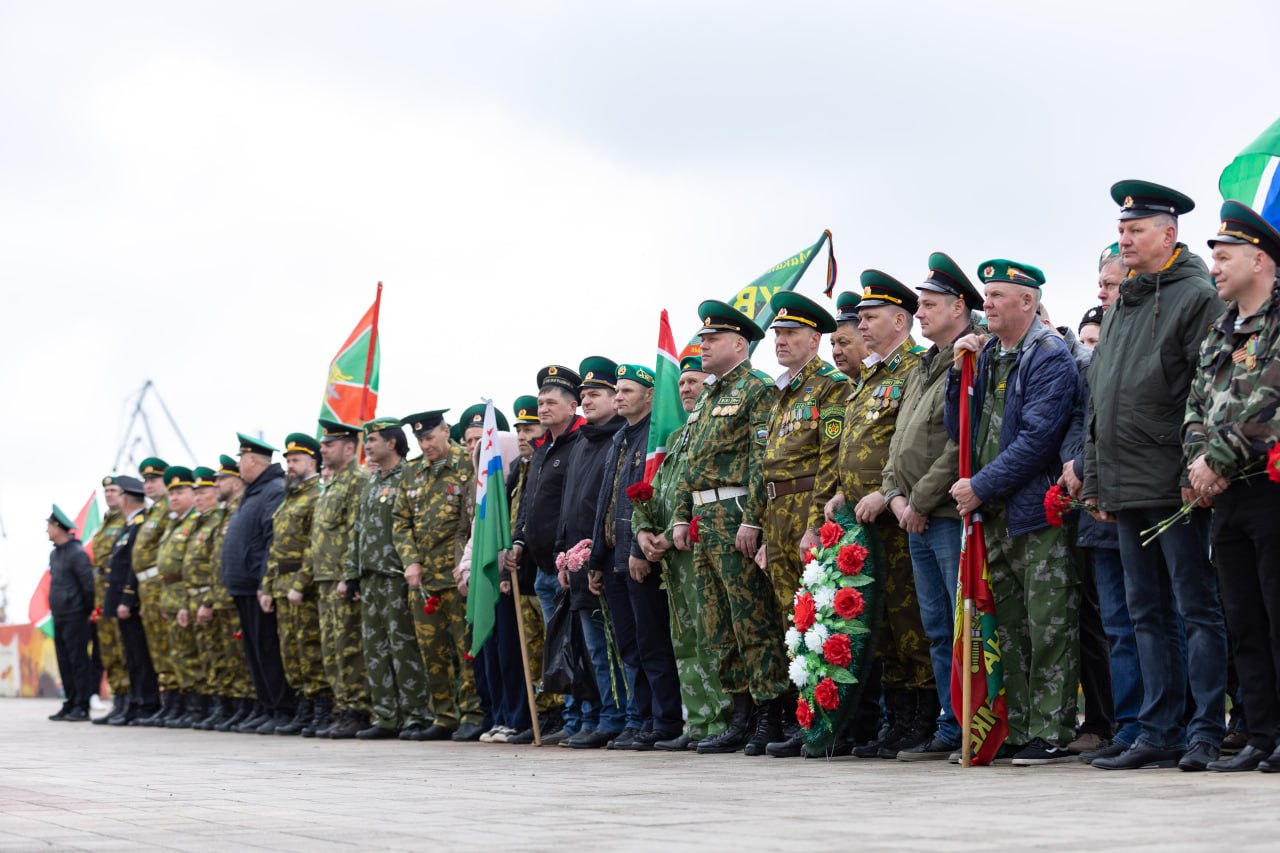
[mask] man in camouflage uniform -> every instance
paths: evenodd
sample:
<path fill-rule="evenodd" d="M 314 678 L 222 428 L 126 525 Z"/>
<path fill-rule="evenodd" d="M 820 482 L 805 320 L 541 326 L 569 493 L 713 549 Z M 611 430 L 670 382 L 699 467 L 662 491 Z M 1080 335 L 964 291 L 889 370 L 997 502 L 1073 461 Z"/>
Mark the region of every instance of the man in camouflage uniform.
<path fill-rule="evenodd" d="M 706 633 L 706 622 L 699 615 L 699 587 L 691 553 L 672 548 L 671 523 L 678 496 L 678 486 L 687 463 L 684 435 L 688 425 L 680 425 L 665 442 L 668 452 L 651 483 L 654 493 L 649 501 L 634 503 L 632 521 L 637 543 L 648 560 L 661 560 L 670 604 L 672 641 L 680 684 L 682 702 L 687 713 L 685 731 L 676 739 L 656 742 L 656 748 L 668 751 L 695 750 L 699 742 L 723 731 L 729 720 L 730 700 L 720 681 L 718 660 L 711 652 Z M 685 348 L 680 361 L 679 392 L 685 412 L 691 412 L 703 389 L 706 375 L 703 371 L 699 343 Z M 714 607 L 724 612 L 728 606 L 721 600 Z M 718 594 L 718 587 L 706 586 L 709 593 Z"/>
<path fill-rule="evenodd" d="M 236 606 L 222 579 L 220 569 L 215 562 L 212 605 L 220 620 L 224 618 L 233 641 L 228 656 L 222 661 L 226 668 L 218 667 L 219 683 L 225 685 L 223 690 L 235 700 L 235 710 L 227 719 L 214 725 L 214 731 L 229 732 L 255 714 L 256 697 L 242 643 L 242 631 Z M 216 559 L 221 553 L 223 541 L 232 516 L 241 503 L 244 491 L 244 484 L 235 458 L 225 454 L 220 456 L 219 467 L 216 472 L 217 489 L 222 512 L 213 553 Z"/>
<path fill-rule="evenodd" d="M 359 596 L 362 608 L 362 642 L 369 681 L 374 723 L 356 735 L 367 740 L 399 737 L 414 741 L 426 729 L 428 698 L 426 677 L 410 611 L 409 586 L 393 538 L 393 512 L 400 489 L 408 443 L 398 418 L 380 418 L 364 424 L 366 452 L 378 471 L 366 483 L 360 498 L 344 574 L 343 591 Z"/>
<path fill-rule="evenodd" d="M 169 465 L 164 474 L 169 506 L 175 517 L 162 539 L 157 554 L 158 582 L 161 586 L 160 608 L 168 636 L 168 647 L 176 696 L 165 719 L 157 724 L 172 728 L 190 728 L 193 715 L 203 712 L 202 698 L 196 694 L 196 689 L 204 680 L 191 623 L 182 624 L 178 614 L 187 607 L 186 585 L 183 580 L 183 565 L 186 551 L 199 519 L 199 514 L 194 505 L 194 474 L 189 468 Z"/>
<path fill-rule="evenodd" d="M 917 294 L 892 277 L 877 270 L 865 270 L 860 277 L 863 290 L 858 307 L 860 331 L 870 353 L 847 398 L 844 432 L 840 450 L 838 480 L 828 514 L 847 503 L 854 505 L 854 517 L 880 539 L 886 564 L 882 566 L 884 614 L 879 631 L 877 655 L 883 667 L 881 678 L 890 725 L 878 737 L 853 749 L 858 757 L 895 758 L 899 751 L 913 747 L 929 736 L 939 710 L 928 640 L 921 622 L 906 531 L 900 528 L 879 488 L 899 410 L 903 404 L 908 376 L 919 366 L 921 350 L 911 337 L 912 317 L 918 306 Z M 830 489 L 820 472 L 819 489 Z"/>
<path fill-rule="evenodd" d="M 132 721 L 131 725 L 159 725 L 169 714 L 176 701 L 176 683 L 169 652 L 168 628 L 161 614 L 161 601 L 163 586 L 158 579 L 157 561 L 160 543 L 173 520 L 163 478 L 167 463 L 157 457 L 149 457 L 140 463 L 139 468 L 147 498 L 153 501 L 144 513 L 142 523 L 133 543 L 132 564 L 138 584 L 139 609 L 151 659 L 161 691 L 161 707 L 155 714 Z"/>
<path fill-rule="evenodd" d="M 319 442 L 306 434 L 294 433 L 287 436 L 283 453 L 287 466 L 285 498 L 273 515 L 273 537 L 262 582 L 263 609 L 276 609 L 280 653 L 286 679 L 300 696 L 293 720 L 275 728 L 275 734 L 296 735 L 309 728 L 312 737 L 318 727 L 315 723 L 327 724 L 332 707 L 332 694 L 324 675 L 320 647 L 319 613 L 311 567 L 311 544 L 314 514 L 321 490 L 318 468 L 320 449 Z"/>
<path fill-rule="evenodd" d="M 326 479 L 316 505 L 311 537 L 311 564 L 319 610 L 322 656 L 325 675 L 334 697 L 332 725 L 316 730 L 316 736 L 338 739 L 351 738 L 368 726 L 370 707 L 368 679 L 361 644 L 360 604 L 338 588 L 343 578 L 345 560 L 354 530 L 357 502 L 368 477 L 356 460 L 360 428 L 321 418 L 321 451 Z"/>
<path fill-rule="evenodd" d="M 1248 720 L 1249 742 L 1237 755 L 1208 762 L 1207 769 L 1222 772 L 1251 771 L 1280 772 L 1280 689 L 1276 675 L 1280 657 L 1280 527 L 1276 523 L 1280 502 L 1280 485 L 1265 474 L 1269 453 L 1280 439 L 1280 282 L 1277 278 L 1277 262 L 1280 258 L 1280 234 L 1257 213 L 1236 201 L 1226 201 L 1221 208 L 1219 233 L 1211 240 L 1213 277 L 1220 296 L 1229 306 L 1205 338 L 1188 399 L 1183 440 L 1191 488 L 1215 502 L 1212 537 L 1221 593 Z"/>
<path fill-rule="evenodd" d="M 470 656 L 465 597 L 459 591 L 452 575 L 470 535 L 464 505 L 475 472 L 465 449 L 450 441 L 449 428 L 443 417 L 446 410 L 435 410 L 409 416 L 401 422 L 413 430 L 423 456 L 404 465 L 393 513 L 392 533 L 394 545 L 403 566 L 416 635 L 426 671 L 433 724 L 415 735 L 416 740 L 477 740 L 485 729 Z"/>
<path fill-rule="evenodd" d="M 128 709 L 129 681 L 124 652 L 115 615 L 104 606 L 111 554 L 115 540 L 124 528 L 124 519 L 119 507 L 122 493 L 113 476 L 107 476 L 102 481 L 104 498 L 108 511 L 101 526 L 93 535 L 90 545 L 95 578 L 96 632 L 99 654 L 113 699 L 113 705 L 110 712 L 93 720 L 94 724 L 107 724 L 111 717 L 123 716 Z"/>
<path fill-rule="evenodd" d="M 760 545 L 766 499 L 763 464 L 768 419 L 778 395 L 771 376 L 752 369 L 748 357 L 750 343 L 764 337 L 758 326 L 727 304 L 711 300 L 700 305 L 702 364 L 711 375 L 686 424 L 681 444 L 687 463 L 680 478 L 673 518 L 673 539 L 678 550 L 692 551 L 709 646 L 719 659 L 721 682 L 733 700 L 733 714 L 726 731 L 698 743 L 698 754 L 732 753 L 753 742 L 763 745 L 780 738 L 781 697 L 788 688 L 782 617 L 769 577 L 754 561 Z M 758 722 L 753 731 L 750 721 L 759 707 Z M 699 520 L 696 531 L 690 529 L 695 517 Z"/>
<path fill-rule="evenodd" d="M 1009 737 L 1001 751 L 1019 765 L 1037 765 L 1076 760 L 1065 746 L 1074 738 L 1078 684 L 1078 625 L 1079 581 L 1063 528 L 1049 526 L 1044 509 L 1045 491 L 1058 480 L 1062 464 L 1060 452 L 1080 396 L 1079 372 L 1065 342 L 1036 316 L 1044 274 L 1034 267 L 1001 259 L 980 264 L 980 277 L 986 285 L 985 309 L 992 338 L 983 345 L 977 336 L 962 337 L 955 345 L 956 352 L 981 352 L 971 399 L 976 422 L 971 438 L 959 436 L 959 368 L 949 371 L 945 417 L 948 432 L 956 441 L 972 440 L 974 476 L 958 479 L 950 491 L 962 516 L 982 510 L 991 588 L 995 603 L 1009 717 Z"/>
<path fill-rule="evenodd" d="M 780 393 L 769 420 L 769 435 L 764 454 L 764 474 L 768 501 L 765 518 L 763 560 L 772 581 L 781 613 L 791 611 L 803 568 L 802 552 L 819 543 L 817 531 L 823 522 L 824 505 L 833 495 L 837 479 L 835 474 L 844 422 L 844 398 L 847 393 L 846 375 L 817 356 L 822 336 L 836 331 L 836 320 L 812 300 L 792 292 L 778 292 L 769 303 L 774 312 L 775 354 L 785 371 L 776 383 Z M 794 691 L 789 691 L 783 705 L 783 738 L 767 747 L 768 754 L 778 757 L 799 757 L 803 743 L 803 731 L 794 719 Z M 814 491 L 820 468 L 825 468 L 825 491 Z M 766 749 L 748 745 L 746 754 L 762 754 Z"/>
<path fill-rule="evenodd" d="M 205 714 L 192 714 L 191 727 L 200 730 L 211 730 L 232 715 L 229 680 L 224 676 L 235 659 L 232 649 L 234 642 L 225 610 L 214 610 L 220 586 L 217 577 L 219 535 L 223 521 L 223 512 L 219 504 L 215 471 L 206 467 L 193 468 L 195 510 L 199 517 L 188 539 L 183 561 L 182 574 L 187 604 L 178 614 L 178 623 L 192 632 L 197 650 L 201 680 L 195 690 L 209 699 Z M 221 589 L 226 608 L 233 606 L 229 596 Z"/>

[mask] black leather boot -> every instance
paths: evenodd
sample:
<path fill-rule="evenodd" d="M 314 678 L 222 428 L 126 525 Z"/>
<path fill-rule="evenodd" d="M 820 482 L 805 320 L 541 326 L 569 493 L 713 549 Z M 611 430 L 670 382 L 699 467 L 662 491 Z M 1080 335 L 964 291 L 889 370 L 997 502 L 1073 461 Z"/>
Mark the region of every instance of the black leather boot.
<path fill-rule="evenodd" d="M 234 698 L 230 701 L 229 715 L 223 720 L 213 726 L 213 731 L 224 732 L 234 731 L 246 718 L 251 713 L 253 702 L 243 698 Z"/>
<path fill-rule="evenodd" d="M 192 728 L 196 730 L 208 731 L 213 730 L 214 726 L 227 718 L 227 708 L 224 697 L 220 695 L 214 695 L 209 698 L 206 708 L 206 712 L 200 719 L 193 721 Z"/>
<path fill-rule="evenodd" d="M 164 721 L 175 703 L 177 696 L 176 691 L 166 690 L 160 694 L 160 706 L 151 714 L 140 717 L 130 724 L 140 726 L 151 727 L 163 725 Z"/>
<path fill-rule="evenodd" d="M 104 725 L 108 723 L 110 718 L 122 715 L 127 711 L 127 697 L 122 694 L 115 694 L 113 698 L 112 708 L 108 713 L 101 717 L 95 718 L 92 722 L 96 725 Z"/>
<path fill-rule="evenodd" d="M 300 733 L 304 737 L 309 738 L 318 736 L 320 732 L 330 725 L 332 721 L 331 717 L 333 701 L 332 697 L 322 696 L 313 701 L 313 712 L 310 720 Z"/>
<path fill-rule="evenodd" d="M 757 756 L 764 755 L 768 744 L 781 740 L 782 734 L 781 718 L 782 710 L 780 699 L 776 698 L 760 706 L 755 727 L 753 733 L 743 748 L 744 754 L 751 756 Z"/>
<path fill-rule="evenodd" d="M 726 730 L 720 734 L 700 741 L 697 750 L 698 754 L 722 754 L 736 752 L 746 744 L 753 731 L 753 717 L 755 706 L 749 694 L 732 694 L 733 708 L 732 717 Z"/>
<path fill-rule="evenodd" d="M 310 722 L 314 713 L 314 703 L 308 699 L 299 698 L 295 713 L 289 720 L 275 726 L 274 733 L 280 735 L 298 735 Z"/>
<path fill-rule="evenodd" d="M 166 723 L 166 727 L 173 728 L 192 728 L 195 722 L 202 720 L 207 714 L 208 701 L 205 695 L 197 693 L 190 693 L 186 695 L 184 712 L 174 720 Z"/>

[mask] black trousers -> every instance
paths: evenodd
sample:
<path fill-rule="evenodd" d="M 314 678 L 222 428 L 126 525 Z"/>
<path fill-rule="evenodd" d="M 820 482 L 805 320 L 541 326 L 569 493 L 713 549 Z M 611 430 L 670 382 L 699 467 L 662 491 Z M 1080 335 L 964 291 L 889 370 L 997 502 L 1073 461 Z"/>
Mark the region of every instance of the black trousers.
<path fill-rule="evenodd" d="M 93 676 L 93 667 L 90 655 L 91 627 L 87 614 L 61 615 L 55 614 L 53 618 L 55 651 L 67 705 L 72 708 L 88 710 L 91 696 L 96 692 Z"/>
<path fill-rule="evenodd" d="M 1248 714 L 1249 745 L 1268 752 L 1275 749 L 1280 733 L 1280 679 L 1276 676 L 1280 663 L 1280 523 L 1280 486 L 1263 477 L 1234 482 L 1215 502 L 1212 535 L 1219 585 L 1239 679 L 1239 686 Z"/>
<path fill-rule="evenodd" d="M 1081 594 L 1079 616 L 1080 679 L 1085 701 L 1083 724 L 1079 728 L 1080 733 L 1091 733 L 1110 739 L 1115 732 L 1116 726 L 1110 660 L 1110 643 L 1105 633 L 1101 618 L 1099 598 L 1095 580 L 1092 549 L 1073 547 L 1072 552 L 1076 556 L 1081 576 Z"/>
<path fill-rule="evenodd" d="M 678 735 L 683 726 L 679 679 L 671 641 L 669 601 L 660 572 L 655 570 L 639 584 L 627 572 L 605 572 L 604 587 L 623 662 L 635 670 L 633 703 L 645 730 Z"/>
<path fill-rule="evenodd" d="M 136 608 L 129 619 L 117 619 L 130 682 L 130 703 L 133 708 L 151 710 L 159 705 L 159 693 L 158 678 L 153 665 L 145 633 L 140 616 Z"/>
<path fill-rule="evenodd" d="M 263 613 L 256 595 L 234 595 L 233 597 L 240 619 L 244 652 L 258 699 L 266 712 L 292 714 L 296 711 L 296 695 L 286 679 L 280 653 L 276 613 Z"/>

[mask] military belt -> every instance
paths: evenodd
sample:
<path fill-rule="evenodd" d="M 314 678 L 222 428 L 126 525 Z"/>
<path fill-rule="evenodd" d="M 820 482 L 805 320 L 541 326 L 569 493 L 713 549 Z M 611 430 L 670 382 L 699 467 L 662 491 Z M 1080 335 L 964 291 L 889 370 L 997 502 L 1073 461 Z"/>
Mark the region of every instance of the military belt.
<path fill-rule="evenodd" d="M 149 580 L 156 577 L 159 571 L 157 566 L 153 566 L 145 570 L 136 574 L 136 576 L 139 582 Z"/>
<path fill-rule="evenodd" d="M 808 492 L 814 489 L 816 478 L 811 476 L 781 481 L 771 481 L 766 484 L 766 494 L 769 500 L 799 492 Z"/>
<path fill-rule="evenodd" d="M 696 490 L 691 493 L 693 505 L 701 505 L 719 502 L 735 498 L 748 496 L 748 488 L 741 486 L 725 486 L 701 491 Z"/>
<path fill-rule="evenodd" d="M 296 572 L 302 568 L 302 561 L 280 561 L 278 568 L 278 572 L 281 574 L 290 574 Z"/>
<path fill-rule="evenodd" d="M 162 584 L 167 586 L 182 582 L 182 578 L 181 574 L 175 574 L 177 575 L 165 576 L 160 578 Z"/>
<path fill-rule="evenodd" d="M 189 596 L 193 597 L 209 593 L 211 589 L 210 585 L 202 587 L 189 587 L 187 590 Z"/>

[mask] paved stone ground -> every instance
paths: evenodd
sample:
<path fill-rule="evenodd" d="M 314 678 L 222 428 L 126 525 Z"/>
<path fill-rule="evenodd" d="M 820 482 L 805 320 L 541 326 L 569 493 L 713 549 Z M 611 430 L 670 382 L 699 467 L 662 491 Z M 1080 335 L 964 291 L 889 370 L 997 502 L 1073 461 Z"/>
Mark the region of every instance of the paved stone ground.
<path fill-rule="evenodd" d="M 603 752 L 477 744 L 332 741 L 135 728 L 117 729 L 46 721 L 59 704 L 53 700 L 0 699 L 0 850 L 260 849 L 306 851 L 345 848 L 403 850 L 726 849 L 993 850 L 1146 850 L 1274 849 L 1280 776 L 1182 773 L 1176 770 L 1111 773 L 1077 765 L 961 769 L 950 765 L 843 759 L 833 761 Z M 977 816 L 984 801 L 993 811 L 985 823 Z"/>

